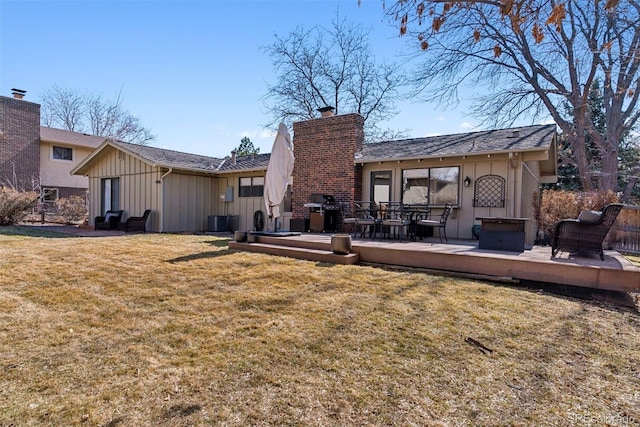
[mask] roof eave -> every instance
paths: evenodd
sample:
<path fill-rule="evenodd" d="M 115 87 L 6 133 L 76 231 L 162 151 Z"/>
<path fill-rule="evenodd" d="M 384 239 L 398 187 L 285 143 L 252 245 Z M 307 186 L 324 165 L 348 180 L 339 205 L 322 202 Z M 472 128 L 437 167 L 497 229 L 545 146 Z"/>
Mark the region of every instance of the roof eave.
<path fill-rule="evenodd" d="M 546 147 L 539 147 L 528 149 L 507 150 L 477 151 L 461 154 L 462 153 L 439 155 L 415 156 L 411 157 L 385 158 L 377 158 L 362 160 L 364 159 L 354 159 L 354 164 L 389 162 L 398 162 L 407 161 L 452 158 L 462 158 L 476 156 L 498 155 L 502 154 L 519 153 L 547 151 L 550 149 L 550 145 Z"/>

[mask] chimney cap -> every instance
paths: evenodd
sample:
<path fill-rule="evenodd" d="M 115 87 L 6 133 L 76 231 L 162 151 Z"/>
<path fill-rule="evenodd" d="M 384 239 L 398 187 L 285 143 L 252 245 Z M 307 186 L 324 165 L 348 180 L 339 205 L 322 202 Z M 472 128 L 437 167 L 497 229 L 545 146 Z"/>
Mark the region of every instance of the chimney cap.
<path fill-rule="evenodd" d="M 335 108 L 331 106 L 326 106 L 316 109 L 321 113 L 321 117 L 329 117 L 334 115 L 334 112 L 333 112 Z"/>
<path fill-rule="evenodd" d="M 17 99 L 22 99 L 26 93 L 26 90 L 16 89 L 18 88 L 12 88 L 12 95 Z"/>

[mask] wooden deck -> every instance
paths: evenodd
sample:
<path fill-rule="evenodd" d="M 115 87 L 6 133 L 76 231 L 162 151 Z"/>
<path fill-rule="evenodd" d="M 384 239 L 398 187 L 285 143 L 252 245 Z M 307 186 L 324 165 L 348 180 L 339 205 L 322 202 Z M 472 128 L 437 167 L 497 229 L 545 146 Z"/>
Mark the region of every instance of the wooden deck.
<path fill-rule="evenodd" d="M 448 243 L 441 244 L 438 238 L 430 238 L 423 241 L 412 242 L 406 241 L 358 239 L 352 240 L 352 253 L 348 255 L 336 255 L 331 252 L 331 234 L 303 233 L 299 236 L 282 237 L 256 236 L 256 243 L 229 242 L 230 248 L 329 263 L 354 264 L 372 264 L 421 269 L 450 274 L 477 276 L 488 280 L 541 282 L 626 292 L 640 292 L 640 268 L 633 265 L 616 251 L 605 251 L 605 260 L 601 261 L 598 255 L 584 257 L 561 252 L 557 258 L 551 258 L 551 247 L 534 247 L 521 253 L 478 249 L 478 241 L 463 241 L 450 239 Z"/>

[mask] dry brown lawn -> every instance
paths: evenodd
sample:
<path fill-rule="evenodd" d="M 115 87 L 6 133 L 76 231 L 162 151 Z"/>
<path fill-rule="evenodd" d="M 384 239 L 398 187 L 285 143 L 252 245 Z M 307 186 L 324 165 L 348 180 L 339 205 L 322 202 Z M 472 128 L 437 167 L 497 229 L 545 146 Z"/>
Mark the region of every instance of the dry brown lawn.
<path fill-rule="evenodd" d="M 0 228 L 0 426 L 135 426 L 272 425 L 527 426 L 640 425 L 640 317 L 637 310 L 596 301 L 574 299 L 532 289 L 409 272 L 395 272 L 371 267 L 330 265 L 229 250 L 226 239 L 209 236 L 151 234 L 93 238 L 23 236 L 13 228 Z"/>

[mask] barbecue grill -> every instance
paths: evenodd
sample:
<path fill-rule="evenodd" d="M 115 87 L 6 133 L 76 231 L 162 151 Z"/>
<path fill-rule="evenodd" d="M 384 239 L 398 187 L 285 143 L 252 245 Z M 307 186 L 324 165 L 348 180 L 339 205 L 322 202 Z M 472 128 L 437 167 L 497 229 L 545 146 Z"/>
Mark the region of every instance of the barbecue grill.
<path fill-rule="evenodd" d="M 310 202 L 303 205 L 304 207 L 309 208 L 309 232 L 336 232 L 338 223 L 337 218 L 340 206 L 332 195 L 313 193 L 310 198 Z"/>

